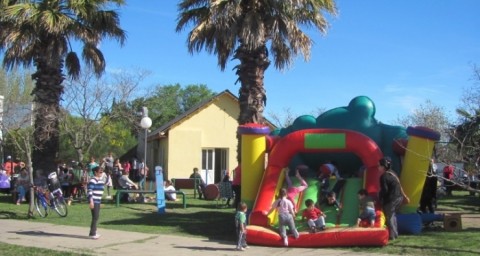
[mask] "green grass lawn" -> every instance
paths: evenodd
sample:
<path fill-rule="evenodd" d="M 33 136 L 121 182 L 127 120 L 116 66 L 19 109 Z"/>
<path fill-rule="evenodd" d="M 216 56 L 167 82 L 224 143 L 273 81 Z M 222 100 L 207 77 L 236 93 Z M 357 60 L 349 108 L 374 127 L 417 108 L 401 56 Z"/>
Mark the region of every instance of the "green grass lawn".
<path fill-rule="evenodd" d="M 191 194 L 187 189 L 187 208 L 183 208 L 181 199 L 175 202 L 167 202 L 166 214 L 159 214 L 156 203 L 122 203 L 118 208 L 113 201 L 105 202 L 102 206 L 100 214 L 99 228 L 112 229 L 157 234 L 165 233 L 182 235 L 207 237 L 211 239 L 234 240 L 235 238 L 234 222 L 233 218 L 234 212 L 234 208 L 217 207 L 216 201 L 210 201 L 193 199 L 193 191 Z M 55 212 L 51 212 L 46 218 L 42 218 L 35 212 L 34 218 L 28 221 L 55 223 L 54 224 L 89 227 L 91 218 L 91 214 L 86 202 L 73 203 L 68 209 L 68 216 L 64 218 L 58 216 Z M 23 219 L 27 220 L 28 205 L 26 203 L 19 206 L 12 204 L 8 195 L 0 195 L 0 218 Z"/>
<path fill-rule="evenodd" d="M 176 234 L 184 236 L 190 236 L 205 237 L 209 239 L 235 241 L 235 234 L 233 220 L 234 208 L 217 208 L 216 202 L 195 199 L 187 195 L 187 208 L 183 210 L 181 200 L 174 202 L 167 202 L 167 214 L 158 214 L 156 204 L 152 203 L 134 203 L 122 204 L 117 208 L 113 202 L 103 204 L 99 224 L 100 228 L 140 232 L 155 234 Z M 433 255 L 437 256 L 446 255 L 480 255 L 480 250 L 479 246 L 480 242 L 479 228 L 472 228 L 458 232 L 448 232 L 441 230 L 424 231 L 419 235 L 401 235 L 399 239 L 391 242 L 386 247 L 358 247 L 340 248 L 354 251 L 402 255 Z M 69 215 L 65 218 L 60 217 L 54 212 L 45 218 L 36 217 L 30 220 L 27 219 L 27 204 L 18 206 L 11 203 L 9 195 L 0 195 L 0 218 L 20 219 L 20 220 L 89 227 L 91 215 L 86 203 L 74 203 L 69 208 Z M 465 214 L 479 214 L 479 208 L 480 200 L 478 196 L 469 196 L 467 192 L 455 191 L 454 196 L 440 199 L 438 211 L 452 211 Z M 32 250 L 38 253 L 38 249 L 4 244 L 0 242 L 0 248 L 7 248 L 2 251 L 2 255 L 19 255 L 19 249 L 22 255 L 31 255 Z M 48 255 L 61 255 L 54 252 L 48 252 Z M 10 250 L 17 253 L 7 254 L 3 253 Z M 62 252 L 62 255 L 80 255 L 78 254 L 66 254 Z"/>

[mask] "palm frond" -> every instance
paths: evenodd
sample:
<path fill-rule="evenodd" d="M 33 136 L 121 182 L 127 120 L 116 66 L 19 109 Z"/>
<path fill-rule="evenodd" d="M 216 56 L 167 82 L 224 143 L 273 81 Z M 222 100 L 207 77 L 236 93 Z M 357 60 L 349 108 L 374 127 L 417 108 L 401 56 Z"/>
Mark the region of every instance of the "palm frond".
<path fill-rule="evenodd" d="M 76 53 L 74 52 L 69 52 L 66 57 L 65 61 L 65 65 L 68 75 L 72 77 L 75 81 L 76 80 L 79 78 L 81 68 L 80 67 L 80 61 Z"/>

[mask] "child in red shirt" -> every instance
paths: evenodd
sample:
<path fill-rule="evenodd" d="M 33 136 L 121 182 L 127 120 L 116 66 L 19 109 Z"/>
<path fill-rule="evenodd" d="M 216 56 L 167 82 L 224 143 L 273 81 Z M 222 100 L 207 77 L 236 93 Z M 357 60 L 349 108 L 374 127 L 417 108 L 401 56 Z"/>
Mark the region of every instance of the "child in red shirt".
<path fill-rule="evenodd" d="M 314 206 L 314 204 L 313 200 L 309 199 L 305 200 L 305 205 L 308 207 L 303 211 L 302 216 L 302 220 L 306 219 L 310 230 L 310 233 L 314 233 L 318 230 L 317 229 L 321 231 L 325 230 L 325 219 L 326 215 L 319 209 Z"/>

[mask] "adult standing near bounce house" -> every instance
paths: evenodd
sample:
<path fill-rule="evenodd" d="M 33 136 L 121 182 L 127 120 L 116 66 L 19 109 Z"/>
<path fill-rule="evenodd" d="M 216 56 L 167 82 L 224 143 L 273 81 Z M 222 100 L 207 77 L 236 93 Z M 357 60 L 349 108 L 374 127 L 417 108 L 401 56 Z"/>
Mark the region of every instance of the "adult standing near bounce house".
<path fill-rule="evenodd" d="M 432 159 L 428 169 L 420 201 L 420 208 L 419 208 L 422 213 L 435 213 L 436 200 L 437 184 L 438 180 L 436 174 L 436 167 L 434 167 L 435 164 L 433 159 Z"/>
<path fill-rule="evenodd" d="M 241 200 L 241 166 L 239 165 L 233 170 L 233 173 L 232 188 L 235 195 L 235 197 L 233 207 L 236 208 L 237 208 Z"/>
<path fill-rule="evenodd" d="M 400 208 L 404 199 L 409 203 L 409 198 L 405 194 L 402 187 L 399 179 L 397 175 L 391 169 L 391 160 L 389 157 L 385 157 L 379 160 L 379 170 L 381 174 L 380 179 L 380 184 L 379 199 L 385 215 L 386 220 L 386 224 L 389 230 L 389 240 L 393 240 L 398 237 L 398 233 L 396 213 Z"/>
<path fill-rule="evenodd" d="M 444 187 L 445 185 L 447 195 L 451 196 L 452 195 L 453 185 L 454 185 L 452 181 L 454 177 L 454 175 L 455 167 L 449 162 L 447 162 L 447 164 L 443 169 L 444 183 Z"/>

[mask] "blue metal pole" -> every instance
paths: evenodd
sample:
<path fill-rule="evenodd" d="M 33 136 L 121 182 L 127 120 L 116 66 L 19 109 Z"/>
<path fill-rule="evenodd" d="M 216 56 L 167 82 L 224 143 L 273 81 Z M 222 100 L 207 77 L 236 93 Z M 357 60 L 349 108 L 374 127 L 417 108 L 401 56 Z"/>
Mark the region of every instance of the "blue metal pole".
<path fill-rule="evenodd" d="M 155 167 L 156 179 L 157 203 L 158 211 L 159 214 L 164 214 L 166 206 L 164 189 L 163 182 L 163 169 L 160 165 Z"/>

